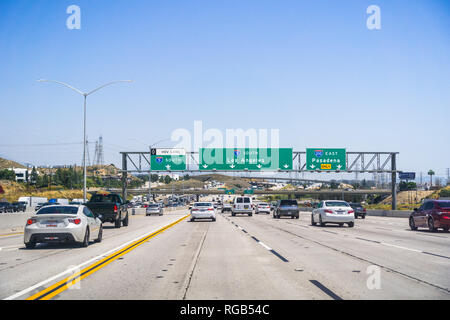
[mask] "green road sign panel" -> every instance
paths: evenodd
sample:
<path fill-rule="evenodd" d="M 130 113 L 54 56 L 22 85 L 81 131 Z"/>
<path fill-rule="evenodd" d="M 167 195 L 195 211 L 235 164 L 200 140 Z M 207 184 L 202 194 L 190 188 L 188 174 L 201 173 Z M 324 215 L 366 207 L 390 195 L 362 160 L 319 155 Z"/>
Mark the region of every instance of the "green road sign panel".
<path fill-rule="evenodd" d="M 228 189 L 230 190 L 225 190 L 225 193 L 228 194 L 235 194 L 235 189 Z"/>
<path fill-rule="evenodd" d="M 182 171 L 186 170 L 186 153 L 184 149 L 151 149 L 151 170 L 160 171 Z"/>
<path fill-rule="evenodd" d="M 242 171 L 246 170 L 253 171 L 271 170 L 270 171 L 284 170 L 288 171 L 293 169 L 292 153 L 292 148 L 201 148 L 199 151 L 199 169 L 204 171 L 211 170 L 221 170 Z"/>
<path fill-rule="evenodd" d="M 346 170 L 346 149 L 344 148 L 337 149 L 315 148 L 306 148 L 306 170 L 315 171 L 341 171 Z"/>
<path fill-rule="evenodd" d="M 254 190 L 252 189 L 245 189 L 244 192 L 244 194 L 254 194 Z"/>

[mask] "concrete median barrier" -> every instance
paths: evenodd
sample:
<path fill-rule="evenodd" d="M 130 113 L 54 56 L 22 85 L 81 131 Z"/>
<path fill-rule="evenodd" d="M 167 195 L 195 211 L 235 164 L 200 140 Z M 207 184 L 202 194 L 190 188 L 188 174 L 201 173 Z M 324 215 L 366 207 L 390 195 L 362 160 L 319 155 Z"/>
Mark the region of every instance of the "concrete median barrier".
<path fill-rule="evenodd" d="M 386 217 L 405 218 L 409 218 L 410 215 L 412 211 L 402 210 L 367 210 L 367 215 L 370 216 L 379 216 Z"/>
<path fill-rule="evenodd" d="M 34 212 L 26 212 L 24 213 L 1 213 L 0 216 L 0 232 L 1 234 L 11 232 L 22 232 L 25 226 L 27 219 L 34 215 Z"/>

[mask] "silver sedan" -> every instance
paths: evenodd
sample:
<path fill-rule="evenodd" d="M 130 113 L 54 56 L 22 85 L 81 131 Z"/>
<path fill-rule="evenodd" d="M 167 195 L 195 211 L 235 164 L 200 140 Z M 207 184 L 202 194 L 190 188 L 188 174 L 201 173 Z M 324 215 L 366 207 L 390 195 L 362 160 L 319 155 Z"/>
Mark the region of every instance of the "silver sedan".
<path fill-rule="evenodd" d="M 147 208 L 146 209 L 146 216 L 154 214 L 163 215 L 163 209 L 161 205 L 159 204 L 149 204 Z"/>
<path fill-rule="evenodd" d="M 37 243 L 77 243 L 83 247 L 87 247 L 90 241 L 100 242 L 102 239 L 102 223 L 99 215 L 94 215 L 90 209 L 83 205 L 60 205 L 56 206 L 49 206 L 43 207 L 33 216 L 28 219 L 24 231 L 24 242 L 26 247 L 30 249 L 35 247 Z"/>

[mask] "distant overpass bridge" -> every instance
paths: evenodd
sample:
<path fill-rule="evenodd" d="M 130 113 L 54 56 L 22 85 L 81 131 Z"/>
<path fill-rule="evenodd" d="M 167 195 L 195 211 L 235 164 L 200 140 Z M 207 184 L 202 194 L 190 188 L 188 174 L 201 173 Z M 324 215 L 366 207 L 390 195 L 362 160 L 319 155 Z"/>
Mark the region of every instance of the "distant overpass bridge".
<path fill-rule="evenodd" d="M 351 191 L 331 189 L 329 190 L 254 190 L 253 195 L 287 195 L 291 197 L 294 196 L 307 196 L 316 197 L 321 196 L 340 197 L 362 195 L 390 195 L 392 190 L 384 189 L 362 190 L 355 190 Z M 179 195 L 224 195 L 227 193 L 223 190 L 199 189 L 152 189 L 152 195 L 172 195 L 170 194 Z M 127 189 L 128 193 L 138 195 L 148 194 L 148 189 Z M 238 195 L 245 193 L 243 189 L 241 190 L 235 190 L 235 194 Z M 122 189 L 110 189 L 111 192 L 120 192 Z"/>

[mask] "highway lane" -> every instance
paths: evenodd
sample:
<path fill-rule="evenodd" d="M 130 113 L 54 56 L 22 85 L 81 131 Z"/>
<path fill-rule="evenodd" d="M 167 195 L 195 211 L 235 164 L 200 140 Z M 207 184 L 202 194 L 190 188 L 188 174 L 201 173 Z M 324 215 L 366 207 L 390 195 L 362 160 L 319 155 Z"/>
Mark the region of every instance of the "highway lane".
<path fill-rule="evenodd" d="M 61 292 L 52 299 L 414 299 L 450 299 L 450 246 L 450 233 L 413 232 L 408 230 L 407 220 L 399 218 L 368 217 L 364 220 L 358 219 L 354 228 L 314 227 L 310 225 L 310 212 L 301 212 L 301 219 L 274 219 L 269 215 L 239 216 L 231 217 L 229 213 L 218 215 L 216 222 L 190 222 L 186 218 L 83 279 L 75 286 Z M 60 273 L 69 266 L 81 263 L 142 235 L 179 219 L 187 214 L 187 210 L 169 212 L 161 217 L 132 216 L 130 226 L 126 228 L 105 230 L 103 243 L 92 245 L 87 249 L 64 246 L 48 246 L 35 250 L 0 250 L 0 297 L 4 298 Z M 367 285 L 370 274 L 366 273 L 375 265 L 379 266 L 381 288 L 371 290 Z M 55 279 L 16 298 L 23 299 L 56 283 Z M 1 248 L 6 239 L 0 239 Z"/>
<path fill-rule="evenodd" d="M 102 243 L 91 243 L 88 248 L 80 248 L 75 244 L 40 244 L 34 249 L 30 250 L 26 249 L 23 243 L 23 234 L 12 236 L 0 237 L 0 282 L 0 298 L 4 299 L 20 292 L 52 277 L 66 271 L 70 268 L 76 266 L 99 256 L 151 231 L 158 229 L 176 220 L 185 215 L 185 210 L 177 210 L 172 212 L 168 211 L 162 216 L 130 215 L 130 223 L 128 227 L 114 228 L 113 224 L 104 223 L 103 239 Z M 16 298 L 22 299 L 31 294 L 27 293 Z M 35 293 L 37 290 L 30 291 Z"/>

